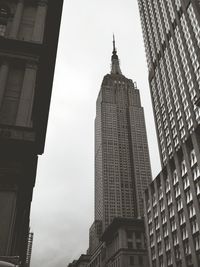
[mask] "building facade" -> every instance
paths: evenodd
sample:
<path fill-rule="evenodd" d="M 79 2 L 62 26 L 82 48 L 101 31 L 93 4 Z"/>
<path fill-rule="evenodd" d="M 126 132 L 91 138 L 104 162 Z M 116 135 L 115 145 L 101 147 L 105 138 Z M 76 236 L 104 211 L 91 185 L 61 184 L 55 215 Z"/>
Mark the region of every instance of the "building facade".
<path fill-rule="evenodd" d="M 102 235 L 103 230 L 102 229 L 102 221 L 94 221 L 94 222 L 90 228 L 89 231 L 89 246 L 88 253 L 92 255 L 94 251 L 99 244 L 100 239 Z"/>
<path fill-rule="evenodd" d="M 29 232 L 29 222 L 30 208 L 37 167 L 37 162 L 38 154 L 43 154 L 51 94 L 60 23 L 62 7 L 62 0 L 55 1 L 40 0 L 36 1 L 30 0 L 0 0 L 0 255 L 8 258 L 19 257 L 19 261 L 23 267 L 26 259 L 27 243 L 27 236 Z"/>
<path fill-rule="evenodd" d="M 86 254 L 82 254 L 79 258 L 78 260 L 74 260 L 72 263 L 68 264 L 68 267 L 87 267 L 90 260 L 90 255 Z"/>
<path fill-rule="evenodd" d="M 191 266 L 196 267 L 200 266 L 200 234 L 199 230 L 200 209 L 200 182 L 199 161 L 194 154 L 194 149 L 192 146 L 191 138 L 189 138 L 181 147 L 177 153 L 171 159 L 152 183 L 149 188 L 145 193 L 145 207 L 146 205 L 145 217 L 148 243 L 151 266 L 159 266 L 163 267 L 168 266 L 187 267 Z"/>
<path fill-rule="evenodd" d="M 118 218 L 115 218 L 112 222 L 106 229 L 101 237 L 101 241 L 90 256 L 90 261 L 87 267 L 96 267 L 103 266 L 110 267 L 114 266 L 119 267 L 119 266 L 124 267 L 139 267 L 143 266 L 148 267 L 148 258 L 146 244 L 146 240 L 144 228 L 144 220 L 142 219 Z"/>
<path fill-rule="evenodd" d="M 163 169 L 150 186 L 145 195 L 145 216 L 150 260 L 151 266 L 189 266 L 198 267 L 200 263 L 200 215 L 199 194 L 200 172 L 200 137 L 199 133 L 200 113 L 199 107 L 200 83 L 200 34 L 200 3 L 196 0 L 166 0 L 138 0 L 149 72 L 149 82 L 151 93 L 161 160 Z"/>
<path fill-rule="evenodd" d="M 171 0 L 164 1 L 150 0 L 138 0 L 139 6 L 148 65 L 149 75 L 149 81 L 151 92 L 155 118 L 161 160 L 163 167 L 173 155 L 187 139 L 197 126 L 200 120 L 200 111 L 198 106 L 200 81 L 200 59 L 199 55 L 200 43 L 199 35 L 200 11 L 199 1 L 195 0 L 188 1 L 180 0 L 173 1 Z"/>
<path fill-rule="evenodd" d="M 133 266 L 136 267 L 144 266 L 148 267 L 148 258 L 146 245 L 146 241 L 144 227 L 144 220 L 142 219 L 118 218 L 115 218 L 109 226 L 104 232 L 101 239 L 105 242 L 106 250 L 105 257 L 104 261 L 106 262 L 106 266 L 110 267 L 115 266 L 125 266 L 129 267 Z M 92 265 L 88 267 L 93 267 Z"/>

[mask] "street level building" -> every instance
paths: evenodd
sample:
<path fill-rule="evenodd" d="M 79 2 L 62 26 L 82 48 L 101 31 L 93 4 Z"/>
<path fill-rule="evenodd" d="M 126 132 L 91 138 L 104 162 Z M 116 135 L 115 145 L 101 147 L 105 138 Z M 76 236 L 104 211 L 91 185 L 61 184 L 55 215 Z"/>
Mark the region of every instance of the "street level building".
<path fill-rule="evenodd" d="M 101 241 L 91 256 L 90 261 L 87 267 L 110 266 L 121 266 L 132 267 L 130 266 L 138 267 L 143 266 L 148 267 L 148 260 L 146 244 L 146 240 L 144 226 L 144 220 L 140 219 L 120 218 L 115 218 L 112 223 L 108 226 L 101 237 Z"/>
<path fill-rule="evenodd" d="M 102 221 L 94 221 L 94 222 L 90 228 L 89 231 L 89 248 L 88 253 L 92 255 L 94 251 L 99 244 L 99 241 L 101 237 L 102 233 Z"/>
<path fill-rule="evenodd" d="M 144 227 L 144 220 L 140 219 L 120 218 L 115 218 L 111 224 L 107 228 L 104 232 L 101 239 L 105 242 L 106 249 L 106 253 L 105 258 L 106 266 L 128 266 L 126 267 L 132 266 L 137 267 L 144 266 L 148 266 L 148 260 Z"/>
<path fill-rule="evenodd" d="M 69 267 L 87 267 L 90 260 L 90 255 L 86 254 L 82 254 L 79 258 L 79 259 L 74 261 L 67 266 Z"/>
<path fill-rule="evenodd" d="M 19 257 L 19 261 L 23 267 L 26 261 L 27 241 L 27 236 L 29 232 L 29 219 L 33 188 L 35 183 L 38 155 L 43 153 L 44 149 L 46 131 L 52 87 L 54 70 L 63 0 L 0 0 L 0 255 L 11 259 L 15 256 Z"/>
<path fill-rule="evenodd" d="M 138 0 L 149 72 L 149 82 L 151 93 L 162 167 L 162 171 L 150 185 L 145 198 L 145 213 L 150 262 L 152 267 L 179 266 L 187 267 L 191 266 L 196 267 L 200 266 L 200 207 L 199 203 L 200 179 L 200 137 L 199 133 L 200 113 L 199 105 L 200 87 L 200 2 L 196 0 Z"/>

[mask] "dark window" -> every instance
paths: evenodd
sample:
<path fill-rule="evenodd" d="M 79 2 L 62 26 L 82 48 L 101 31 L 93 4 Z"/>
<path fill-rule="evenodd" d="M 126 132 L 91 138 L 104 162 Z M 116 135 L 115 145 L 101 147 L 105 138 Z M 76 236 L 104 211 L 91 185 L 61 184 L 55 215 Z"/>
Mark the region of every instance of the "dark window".
<path fill-rule="evenodd" d="M 9 15 L 10 17 L 10 12 L 9 8 L 5 5 L 0 5 L 0 36 L 5 36 L 7 26 Z"/>
<path fill-rule="evenodd" d="M 140 255 L 138 259 L 139 261 L 139 265 L 143 265 L 143 257 L 141 256 Z"/>
<path fill-rule="evenodd" d="M 1 23 L 0 24 L 0 36 L 4 36 L 6 32 L 6 25 Z"/>
<path fill-rule="evenodd" d="M 136 239 L 141 239 L 141 232 L 136 232 L 135 235 Z"/>
<path fill-rule="evenodd" d="M 131 238 L 132 240 L 133 232 L 131 231 L 127 231 L 127 238 L 130 239 Z"/>
<path fill-rule="evenodd" d="M 133 248 L 133 243 L 132 242 L 128 242 L 128 248 L 131 249 Z"/>
<path fill-rule="evenodd" d="M 134 256 L 130 256 L 130 265 L 133 266 L 134 264 Z"/>
<path fill-rule="evenodd" d="M 7 18 L 9 14 L 9 8 L 3 5 L 0 5 L 0 16 L 3 17 Z"/>
<path fill-rule="evenodd" d="M 141 249 L 142 247 L 140 242 L 137 242 L 136 245 L 137 249 Z"/>

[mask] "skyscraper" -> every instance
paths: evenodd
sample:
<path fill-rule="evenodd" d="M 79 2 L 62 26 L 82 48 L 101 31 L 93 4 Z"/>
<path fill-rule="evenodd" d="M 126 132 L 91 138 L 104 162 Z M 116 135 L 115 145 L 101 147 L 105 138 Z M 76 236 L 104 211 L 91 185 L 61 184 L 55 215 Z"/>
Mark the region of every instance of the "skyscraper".
<path fill-rule="evenodd" d="M 192 0 L 190 1 L 175 1 L 139 0 L 139 5 L 146 51 L 149 73 L 149 80 L 153 104 L 162 165 L 165 166 L 168 161 L 197 127 L 200 120 L 200 111 L 197 104 L 200 96 L 200 57 L 199 53 L 200 45 L 199 25 L 200 15 L 200 10 L 199 1 Z"/>
<path fill-rule="evenodd" d="M 22 0 L 11 0 L 7 1 L 0 1 L 0 256 L 4 258 L 8 257 L 8 261 L 14 257 L 20 261 L 23 267 L 26 259 L 27 241 L 27 237 L 29 230 L 29 220 L 33 189 L 35 183 L 38 155 L 42 154 L 44 150 L 45 139 L 51 94 L 58 39 L 63 0 L 40 0 L 36 1 Z"/>
<path fill-rule="evenodd" d="M 146 208 L 145 212 L 149 252 L 151 266 L 200 266 L 200 260 L 200 189 L 200 139 L 199 134 L 200 112 L 199 106 L 200 84 L 200 2 L 196 0 L 158 0 L 138 0 L 146 52 L 149 74 L 149 81 L 152 99 L 161 159 L 163 169 L 146 192 L 145 204 Z"/>
<path fill-rule="evenodd" d="M 146 243 L 144 231 L 144 219 L 143 200 L 144 192 L 151 180 L 151 172 L 148 147 L 143 109 L 141 105 L 139 91 L 136 84 L 122 74 L 119 60 L 115 46 L 115 40 L 113 40 L 113 51 L 111 61 L 111 73 L 106 75 L 103 80 L 96 104 L 95 135 L 95 220 L 90 229 L 90 240 L 88 252 L 91 255 L 88 267 L 99 267 L 114 266 L 118 267 L 133 266 L 148 266 L 148 261 Z M 73 261 L 74 266 L 79 266 Z"/>
<path fill-rule="evenodd" d="M 143 109 L 141 106 L 139 91 L 135 83 L 128 79 L 122 74 L 115 46 L 115 42 L 113 40 L 113 51 L 111 69 L 111 73 L 106 75 L 103 80 L 97 100 L 95 126 L 95 220 L 102 221 L 103 227 L 103 231 L 110 224 L 115 217 L 134 218 L 139 218 L 143 217 L 143 192 L 151 180 L 151 172 L 146 132 Z"/>

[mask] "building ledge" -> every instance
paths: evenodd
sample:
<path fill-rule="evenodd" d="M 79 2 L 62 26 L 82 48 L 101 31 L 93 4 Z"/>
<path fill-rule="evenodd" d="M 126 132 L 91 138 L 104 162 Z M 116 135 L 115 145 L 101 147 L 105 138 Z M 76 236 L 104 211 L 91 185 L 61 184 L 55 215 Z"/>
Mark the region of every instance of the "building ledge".
<path fill-rule="evenodd" d="M 19 257 L 15 256 L 8 257 L 6 256 L 0 256 L 0 267 L 15 267 L 19 266 Z"/>
<path fill-rule="evenodd" d="M 101 241 L 105 241 L 105 242 L 110 240 L 118 229 L 121 227 L 126 226 L 126 227 L 129 226 L 133 228 L 135 228 L 136 231 L 144 231 L 144 221 L 143 219 L 139 219 L 135 218 L 134 219 L 130 218 L 125 218 L 117 217 L 119 218 L 114 218 L 114 219 L 110 225 L 106 228 L 101 238 Z"/>

